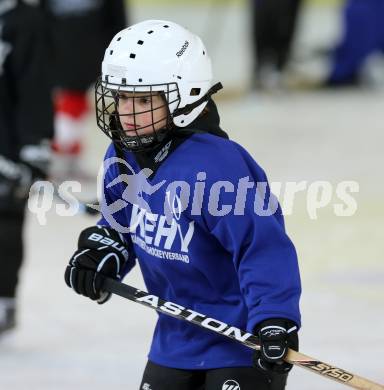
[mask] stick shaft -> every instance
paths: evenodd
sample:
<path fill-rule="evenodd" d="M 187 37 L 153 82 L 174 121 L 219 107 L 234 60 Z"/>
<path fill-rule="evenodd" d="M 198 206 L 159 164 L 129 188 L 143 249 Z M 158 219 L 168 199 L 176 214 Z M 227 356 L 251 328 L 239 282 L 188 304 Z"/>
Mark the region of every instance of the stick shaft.
<path fill-rule="evenodd" d="M 106 278 L 103 285 L 103 289 L 108 292 L 115 294 L 158 311 L 159 312 L 194 324 L 236 341 L 254 350 L 260 349 L 258 338 L 254 335 L 205 315 L 171 302 L 163 300 L 156 296 L 114 280 L 110 278 Z M 331 379 L 356 389 L 365 390 L 384 390 L 384 386 L 353 374 L 342 369 L 331 365 L 290 349 L 285 359 L 287 362 L 306 369 L 321 376 Z"/>
<path fill-rule="evenodd" d="M 296 351 L 290 349 L 285 360 L 295 365 L 306 369 L 312 372 L 344 384 L 353 388 L 363 390 L 383 390 L 384 386 L 371 381 L 367 379 L 351 373 L 339 368 Z"/>
<path fill-rule="evenodd" d="M 96 208 L 100 205 L 99 204 L 98 200 L 96 199 L 92 202 L 83 202 L 75 198 L 73 201 L 73 203 L 78 205 L 78 213 L 81 214 L 86 214 L 91 216 L 99 214 L 99 210 Z M 59 191 L 59 187 L 56 183 L 52 183 L 53 185 L 54 191 L 54 195 L 57 199 L 62 200 L 68 202 L 68 200 L 63 199 L 60 194 Z M 94 206 L 96 207 L 91 207 Z"/>

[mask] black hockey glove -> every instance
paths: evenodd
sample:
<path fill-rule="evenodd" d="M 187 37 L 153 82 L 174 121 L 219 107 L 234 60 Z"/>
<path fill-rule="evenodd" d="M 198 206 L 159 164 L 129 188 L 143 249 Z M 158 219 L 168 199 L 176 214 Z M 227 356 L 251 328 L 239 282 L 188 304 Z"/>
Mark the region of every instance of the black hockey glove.
<path fill-rule="evenodd" d="M 15 162 L 1 155 L 0 156 L 0 203 L 6 206 L 14 200 L 20 200 L 24 201 L 28 196 L 29 190 L 32 183 L 32 174 L 30 169 L 23 164 Z"/>
<path fill-rule="evenodd" d="M 41 144 L 37 145 L 26 145 L 21 148 L 18 162 L 9 159 L 4 156 L 0 155 L 0 198 L 5 200 L 14 198 L 15 199 L 26 199 L 29 193 L 30 187 L 35 180 L 39 180 L 46 179 L 48 167 L 50 159 L 50 147 L 46 144 Z"/>
<path fill-rule="evenodd" d="M 32 181 L 41 180 L 47 179 L 49 167 L 51 160 L 51 147 L 47 139 L 40 142 L 42 143 L 36 144 L 24 145 L 21 149 L 19 153 L 20 162 L 29 169 L 31 173 Z"/>
<path fill-rule="evenodd" d="M 286 319 L 268 319 L 257 325 L 253 334 L 258 335 L 260 342 L 261 349 L 255 352 L 254 357 L 254 366 L 263 372 L 269 372 L 279 374 L 283 374 L 288 373 L 293 366 L 283 360 L 287 353 L 289 348 L 298 351 L 299 344 L 298 339 L 297 327 L 295 323 Z"/>
<path fill-rule="evenodd" d="M 116 279 L 120 279 L 120 274 L 129 256 L 123 236 L 112 228 L 100 226 L 93 226 L 87 228 L 81 232 L 78 242 L 78 249 L 71 258 L 65 272 L 65 283 L 77 293 L 96 301 L 101 304 L 106 302 L 112 294 L 101 291 L 104 276 Z"/>

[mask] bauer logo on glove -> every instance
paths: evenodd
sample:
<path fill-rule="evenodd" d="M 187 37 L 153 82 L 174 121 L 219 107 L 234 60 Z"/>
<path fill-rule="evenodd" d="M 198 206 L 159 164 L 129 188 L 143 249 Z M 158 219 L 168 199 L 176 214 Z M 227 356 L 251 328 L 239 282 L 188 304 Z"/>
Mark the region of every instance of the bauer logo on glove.
<path fill-rule="evenodd" d="M 110 246 L 116 249 L 120 252 L 121 252 L 125 259 L 128 259 L 128 252 L 124 245 L 122 245 L 118 242 L 106 237 L 103 235 L 97 233 L 93 233 L 87 238 L 90 240 L 95 242 L 99 242 L 108 246 Z"/>
<path fill-rule="evenodd" d="M 127 244 L 123 236 L 112 228 L 100 226 L 92 226 L 82 231 L 79 237 L 78 244 L 78 249 L 71 258 L 65 272 L 65 283 L 77 293 L 85 296 L 100 303 L 104 303 L 109 299 L 111 294 L 102 291 L 103 282 L 105 277 L 110 277 L 119 280 L 123 270 L 127 265 L 129 258 L 129 252 L 127 249 Z"/>

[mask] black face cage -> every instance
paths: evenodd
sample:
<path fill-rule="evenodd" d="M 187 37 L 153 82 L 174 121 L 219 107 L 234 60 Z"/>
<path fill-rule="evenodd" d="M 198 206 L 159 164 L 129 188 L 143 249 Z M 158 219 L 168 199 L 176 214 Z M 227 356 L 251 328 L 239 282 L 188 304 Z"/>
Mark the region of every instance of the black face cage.
<path fill-rule="evenodd" d="M 165 137 L 172 128 L 172 117 L 169 111 L 169 105 L 176 103 L 176 110 L 180 103 L 180 96 L 178 87 L 176 83 L 170 83 L 151 85 L 127 85 L 115 84 L 103 81 L 99 78 L 95 85 L 95 96 L 96 118 L 98 127 L 110 138 L 119 149 L 125 148 L 131 151 L 141 151 L 151 149 L 164 140 Z M 119 100 L 128 95 L 133 102 L 132 107 L 132 113 L 119 115 L 118 110 Z M 150 112 L 152 120 L 150 124 L 142 127 L 136 126 L 137 116 Z M 150 109 L 143 111 L 136 111 L 136 99 L 148 99 L 150 102 Z M 121 121 L 128 117 L 130 122 L 134 125 L 133 130 L 135 135 L 128 135 L 122 126 Z M 155 122 L 154 112 L 163 108 L 166 107 L 166 116 L 159 118 Z M 153 100 L 153 96 L 159 94 L 162 98 L 164 104 L 154 107 Z M 157 124 L 165 121 L 165 125 L 158 129 L 155 128 Z M 108 84 L 108 88 L 104 85 Z"/>

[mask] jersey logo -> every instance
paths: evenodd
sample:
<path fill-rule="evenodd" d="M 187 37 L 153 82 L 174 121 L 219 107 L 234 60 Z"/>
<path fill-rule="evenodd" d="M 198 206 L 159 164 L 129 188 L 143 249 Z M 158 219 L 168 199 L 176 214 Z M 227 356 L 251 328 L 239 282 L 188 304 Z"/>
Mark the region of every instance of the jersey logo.
<path fill-rule="evenodd" d="M 228 380 L 223 384 L 222 389 L 223 390 L 241 390 L 240 386 L 237 381 L 233 380 Z"/>
<path fill-rule="evenodd" d="M 171 139 L 159 152 L 158 152 L 154 158 L 154 161 L 157 163 L 161 162 L 166 158 L 169 153 L 170 148 L 172 141 Z"/>
<path fill-rule="evenodd" d="M 151 385 L 148 383 L 144 383 L 142 387 L 142 390 L 152 390 Z"/>
<path fill-rule="evenodd" d="M 172 213 L 173 217 L 178 221 L 180 220 L 181 214 L 183 210 L 180 198 L 177 194 L 173 194 L 173 198 L 171 201 L 171 193 L 170 191 L 166 191 L 166 196 L 169 208 Z"/>

